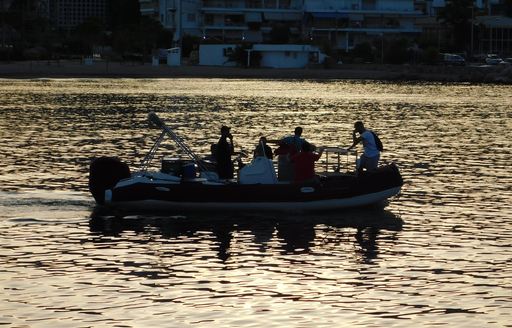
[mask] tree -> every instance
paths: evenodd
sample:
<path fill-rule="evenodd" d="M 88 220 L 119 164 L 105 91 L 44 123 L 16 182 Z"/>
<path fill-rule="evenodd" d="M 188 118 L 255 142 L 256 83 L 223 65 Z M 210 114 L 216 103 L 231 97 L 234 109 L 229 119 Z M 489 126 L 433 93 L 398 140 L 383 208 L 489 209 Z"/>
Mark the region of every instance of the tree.
<path fill-rule="evenodd" d="M 172 44 L 172 33 L 164 29 L 160 22 L 148 17 L 141 17 L 138 24 L 122 25 L 112 32 L 112 45 L 114 50 L 120 54 L 129 53 L 136 53 L 146 55 L 150 54 L 153 49 L 160 48 L 170 48 Z"/>
<path fill-rule="evenodd" d="M 18 56 L 26 52 L 31 53 L 47 53 L 45 40 L 50 39 L 55 39 L 48 20 L 41 15 L 41 10 L 39 1 L 33 0 L 13 0 L 8 8 L 2 7 L 8 11 L 2 13 L 2 25 L 10 34 L 9 38 L 14 47 L 14 53 Z M 28 49 L 39 47 L 38 51 L 27 51 Z"/>
<path fill-rule="evenodd" d="M 387 42 L 387 46 L 385 48 L 385 53 L 384 57 L 386 62 L 393 64 L 403 64 L 409 60 L 409 53 L 408 48 L 409 42 L 405 39 L 397 39 L 395 40 L 391 40 Z"/>
<path fill-rule="evenodd" d="M 138 25 L 141 17 L 140 12 L 140 5 L 138 0 L 110 0 L 107 7 L 108 15 L 107 28 L 111 30 L 115 30 L 122 27 L 127 26 L 134 25 Z"/>
<path fill-rule="evenodd" d="M 453 43 L 456 49 L 453 50 L 463 50 L 468 43 L 469 38 L 471 34 L 469 33 L 471 25 L 473 0 L 448 0 L 444 8 L 441 9 L 439 13 L 438 20 L 450 27 L 451 27 L 452 31 Z"/>
<path fill-rule="evenodd" d="M 438 63 L 440 54 L 438 49 L 436 47 L 430 46 L 423 51 L 422 56 L 422 61 L 427 64 L 431 64 L 432 65 Z"/>
<path fill-rule="evenodd" d="M 188 35 L 190 34 L 184 34 L 182 38 L 182 56 L 185 57 L 189 57 L 190 54 L 193 49 L 198 46 L 200 42 L 200 38 L 196 36 Z"/>
<path fill-rule="evenodd" d="M 289 26 L 283 23 L 278 23 L 273 26 L 271 31 L 270 32 L 271 43 L 278 44 L 287 44 L 289 41 L 291 36 L 291 32 Z"/>
<path fill-rule="evenodd" d="M 229 61 L 236 62 L 238 66 L 247 67 L 248 61 L 248 57 L 249 55 L 250 67 L 259 67 L 262 56 L 260 52 L 254 51 L 248 52 L 252 47 L 248 44 L 240 44 L 242 45 L 237 45 L 233 52 L 228 55 Z"/>
<path fill-rule="evenodd" d="M 372 47 L 369 43 L 365 42 L 356 45 L 352 51 L 352 54 L 354 58 L 359 58 L 364 62 L 373 62 L 374 60 L 374 56 Z"/>
<path fill-rule="evenodd" d="M 95 46 L 104 44 L 105 36 L 104 32 L 105 30 L 104 25 L 101 19 L 94 17 L 90 17 L 81 24 L 77 26 L 73 32 L 73 37 L 74 43 L 77 48 L 76 50 L 83 54 L 88 54 L 92 53 L 94 45 Z"/>
<path fill-rule="evenodd" d="M 504 5 L 504 12 L 506 16 L 511 17 L 512 17 L 512 0 L 504 0 L 503 7 Z"/>
<path fill-rule="evenodd" d="M 161 23 L 151 18 L 145 16 L 140 19 L 138 38 L 138 42 L 142 47 L 142 52 L 147 55 L 152 49 L 161 48 L 169 48 L 172 43 L 172 33 L 164 29 Z"/>

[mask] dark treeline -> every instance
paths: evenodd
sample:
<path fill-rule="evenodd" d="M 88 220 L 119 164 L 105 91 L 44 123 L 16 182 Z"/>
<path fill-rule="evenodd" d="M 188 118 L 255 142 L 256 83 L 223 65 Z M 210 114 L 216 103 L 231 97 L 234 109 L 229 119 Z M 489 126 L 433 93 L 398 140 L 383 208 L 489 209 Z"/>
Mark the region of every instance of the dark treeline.
<path fill-rule="evenodd" d="M 140 15 L 139 1 L 135 0 L 108 0 L 105 17 L 89 17 L 82 23 L 70 29 L 61 29 L 48 13 L 48 8 L 42 8 L 38 0 L 13 0 L 7 8 L 3 7 L 0 1 L 0 59 L 6 60 L 49 59 L 73 58 L 91 55 L 96 52 L 101 52 L 103 56 L 118 59 L 129 57 L 136 57 L 141 59 L 151 54 L 152 50 L 158 48 L 169 48 L 172 43 L 172 33 L 164 29 L 160 23 L 150 18 Z"/>

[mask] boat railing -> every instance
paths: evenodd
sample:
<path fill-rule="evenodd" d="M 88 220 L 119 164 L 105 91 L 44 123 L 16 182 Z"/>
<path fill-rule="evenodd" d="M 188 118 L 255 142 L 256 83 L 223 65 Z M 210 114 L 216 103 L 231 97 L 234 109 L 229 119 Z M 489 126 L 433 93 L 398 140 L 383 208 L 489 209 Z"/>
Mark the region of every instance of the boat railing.
<path fill-rule="evenodd" d="M 325 171 L 322 173 L 350 173 L 355 171 L 358 154 L 357 150 L 347 150 L 346 148 L 338 147 L 324 147 L 324 152 L 323 156 L 324 160 L 318 166 L 323 166 Z M 328 168 L 332 165 L 334 166 L 330 169 Z"/>

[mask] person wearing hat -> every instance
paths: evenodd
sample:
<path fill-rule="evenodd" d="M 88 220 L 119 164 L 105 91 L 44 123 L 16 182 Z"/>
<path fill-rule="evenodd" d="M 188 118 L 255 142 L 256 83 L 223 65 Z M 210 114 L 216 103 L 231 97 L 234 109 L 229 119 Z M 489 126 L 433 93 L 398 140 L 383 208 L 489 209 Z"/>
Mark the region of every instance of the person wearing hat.
<path fill-rule="evenodd" d="M 233 138 L 230 132 L 230 128 L 227 126 L 221 126 L 221 136 L 217 144 L 216 152 L 217 172 L 220 179 L 232 179 L 234 176 L 234 167 L 230 156 L 234 153 Z"/>

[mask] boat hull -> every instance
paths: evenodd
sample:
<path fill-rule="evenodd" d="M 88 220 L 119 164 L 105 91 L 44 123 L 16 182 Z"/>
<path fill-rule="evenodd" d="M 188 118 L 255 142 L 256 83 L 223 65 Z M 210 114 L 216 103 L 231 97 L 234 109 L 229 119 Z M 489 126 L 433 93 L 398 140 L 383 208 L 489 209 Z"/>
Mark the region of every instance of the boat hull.
<path fill-rule="evenodd" d="M 232 211 L 305 211 L 328 210 L 350 208 L 381 204 L 385 206 L 385 201 L 390 198 L 399 194 L 401 187 L 394 187 L 382 191 L 356 196 L 345 198 L 323 199 L 307 201 L 280 201 L 276 202 L 270 201 L 255 202 L 251 201 L 231 202 L 227 201 L 223 202 L 215 202 L 205 201 L 201 202 L 193 201 L 175 201 L 148 199 L 144 200 L 124 201 L 110 202 L 107 206 L 133 211 L 142 211 L 150 209 L 154 211 L 183 210 L 193 210 L 204 211 L 208 210 L 221 211 L 227 210 Z"/>
<path fill-rule="evenodd" d="M 322 176 L 319 182 L 304 185 L 287 183 L 270 184 L 213 183 L 202 179 L 180 180 L 166 180 L 155 176 L 147 175 L 133 177 L 119 181 L 115 186 L 104 190 L 104 196 L 96 193 L 95 197 L 99 204 L 114 208 L 130 210 L 150 210 L 161 211 L 177 209 L 194 210 L 234 210 L 295 211 L 328 210 L 364 206 L 381 203 L 389 198 L 399 194 L 403 182 L 399 171 L 395 164 L 381 167 L 374 172 L 357 177 L 352 175 Z"/>

